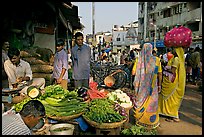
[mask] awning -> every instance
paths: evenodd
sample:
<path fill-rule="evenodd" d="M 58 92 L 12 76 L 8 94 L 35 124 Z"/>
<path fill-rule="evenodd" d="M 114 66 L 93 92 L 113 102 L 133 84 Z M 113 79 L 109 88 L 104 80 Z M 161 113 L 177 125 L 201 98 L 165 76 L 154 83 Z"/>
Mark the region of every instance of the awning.
<path fill-rule="evenodd" d="M 157 49 L 158 48 L 162 48 L 165 47 L 164 42 L 162 39 L 161 41 L 157 41 L 156 44 Z M 152 45 L 154 45 L 154 42 L 151 42 Z"/>
<path fill-rule="evenodd" d="M 67 20 L 69 21 L 74 29 L 81 29 L 82 27 L 81 22 L 80 24 L 80 20 L 78 16 L 78 6 L 73 5 L 71 9 L 66 7 L 62 5 L 61 4 L 60 9 L 62 13 L 66 19 Z"/>
<path fill-rule="evenodd" d="M 105 51 L 107 53 L 111 51 L 113 49 L 111 48 L 106 48 Z"/>

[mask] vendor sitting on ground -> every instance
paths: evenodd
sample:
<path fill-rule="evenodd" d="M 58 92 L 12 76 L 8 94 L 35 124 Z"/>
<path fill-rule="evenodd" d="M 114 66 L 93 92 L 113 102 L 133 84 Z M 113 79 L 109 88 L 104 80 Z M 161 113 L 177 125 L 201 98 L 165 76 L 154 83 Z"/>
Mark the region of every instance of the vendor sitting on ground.
<path fill-rule="evenodd" d="M 36 86 L 37 88 L 44 89 L 45 85 L 45 79 L 43 78 L 32 78 L 32 71 L 29 63 L 21 59 L 20 58 L 20 52 L 17 48 L 13 47 L 11 47 L 10 49 L 9 47 L 8 54 L 9 60 L 6 60 L 4 64 L 5 71 L 8 77 L 9 87 L 10 89 L 17 88 L 17 85 L 25 81 L 29 83 L 33 86 Z M 28 86 L 26 86 L 19 92 L 22 93 L 26 93 Z"/>
<path fill-rule="evenodd" d="M 36 100 L 30 100 L 25 104 L 20 112 L 21 113 L 14 114 L 16 113 L 7 114 L 2 116 L 2 135 L 30 135 L 32 134 L 31 129 L 37 125 L 44 116 L 45 118 L 45 109 L 43 105 L 40 101 Z"/>

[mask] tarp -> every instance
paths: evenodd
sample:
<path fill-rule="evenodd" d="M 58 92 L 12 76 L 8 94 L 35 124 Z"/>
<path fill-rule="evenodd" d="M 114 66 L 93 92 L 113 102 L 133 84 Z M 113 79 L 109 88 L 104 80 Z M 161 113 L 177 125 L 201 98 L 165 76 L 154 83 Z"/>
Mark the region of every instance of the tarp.
<path fill-rule="evenodd" d="M 157 41 L 156 44 L 157 49 L 158 48 L 165 47 L 164 42 L 162 39 L 161 41 Z M 154 45 L 154 42 L 151 42 L 152 45 Z"/>
<path fill-rule="evenodd" d="M 106 48 L 105 51 L 107 53 L 111 51 L 111 48 Z"/>

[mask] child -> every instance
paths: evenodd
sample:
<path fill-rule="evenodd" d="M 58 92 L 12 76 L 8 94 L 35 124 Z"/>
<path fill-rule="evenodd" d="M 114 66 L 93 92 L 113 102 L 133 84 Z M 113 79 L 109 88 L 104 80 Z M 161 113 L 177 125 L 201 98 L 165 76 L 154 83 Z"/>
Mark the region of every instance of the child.
<path fill-rule="evenodd" d="M 54 79 L 55 84 L 58 84 L 62 86 L 64 88 L 62 89 L 67 89 L 68 77 L 68 56 L 64 48 L 64 46 L 65 44 L 63 39 L 58 39 L 56 47 L 56 51 L 57 51 L 54 57 L 54 66 L 52 78 Z"/>

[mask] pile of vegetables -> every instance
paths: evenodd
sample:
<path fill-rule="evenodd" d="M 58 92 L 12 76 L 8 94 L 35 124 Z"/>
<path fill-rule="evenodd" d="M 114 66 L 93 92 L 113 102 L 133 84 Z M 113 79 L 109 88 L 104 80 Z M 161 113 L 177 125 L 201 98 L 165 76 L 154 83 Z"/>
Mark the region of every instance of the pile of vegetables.
<path fill-rule="evenodd" d="M 154 129 L 149 130 L 142 126 L 139 126 L 135 125 L 131 127 L 132 128 L 125 129 L 121 131 L 121 135 L 157 135 L 157 131 L 158 130 Z"/>
<path fill-rule="evenodd" d="M 87 106 L 87 105 L 84 101 L 83 103 L 83 98 L 78 97 L 78 95 L 77 90 L 70 91 L 66 90 L 65 90 L 59 85 L 52 85 L 45 87 L 45 92 L 40 98 L 41 101 L 45 107 L 46 113 L 49 116 L 69 116 L 83 112 Z"/>
<path fill-rule="evenodd" d="M 111 100 L 117 103 L 121 106 L 125 108 L 131 107 L 132 106 L 132 102 L 130 98 L 126 93 L 119 89 L 116 90 L 107 94 L 109 100 Z"/>
<path fill-rule="evenodd" d="M 127 117 L 120 115 L 120 113 L 114 110 L 114 105 L 116 104 L 112 101 L 105 98 L 101 98 L 103 99 L 95 99 L 90 102 L 89 101 L 88 107 L 84 115 L 87 118 L 92 121 L 94 121 L 98 123 L 108 123 L 119 122 L 125 119 Z"/>
<path fill-rule="evenodd" d="M 78 94 L 76 90 L 70 91 L 64 89 L 59 85 L 48 85 L 50 86 L 46 86 L 44 89 L 45 93 L 40 96 L 39 99 L 44 100 L 48 97 L 53 97 L 51 98 L 59 99 L 59 101 L 64 99 L 68 97 L 71 98 L 77 98 Z"/>
<path fill-rule="evenodd" d="M 128 115 L 124 107 L 120 106 L 117 102 L 114 106 L 114 110 L 118 112 L 120 113 L 118 114 L 121 114 L 123 116 L 128 117 Z"/>
<path fill-rule="evenodd" d="M 25 103 L 32 99 L 36 99 L 40 101 L 44 106 L 46 111 L 46 115 L 51 116 L 68 116 L 76 114 L 78 114 L 84 111 L 87 106 L 87 105 L 84 101 L 83 103 L 83 98 L 79 97 L 77 91 L 77 89 L 72 91 L 65 90 L 59 85 L 48 85 L 50 86 L 46 86 L 44 90 L 45 90 L 44 94 L 40 95 L 42 96 L 37 96 L 33 94 L 37 98 L 33 98 L 29 97 L 18 103 L 14 105 L 14 108 L 16 112 L 20 112 L 20 111 Z M 29 89 L 29 92 L 33 90 L 31 89 L 34 89 L 33 92 L 37 90 L 32 87 L 32 88 Z"/>
<path fill-rule="evenodd" d="M 90 99 L 90 96 L 89 96 L 87 91 L 89 90 L 84 87 L 80 87 L 82 88 L 77 89 L 78 97 L 82 97 L 84 102 L 85 101 L 86 101 Z"/>
<path fill-rule="evenodd" d="M 16 104 L 13 105 L 14 109 L 16 112 L 20 112 L 22 109 L 24 104 L 25 104 L 32 99 L 29 97 L 27 98 L 26 98 L 20 102 Z"/>
<path fill-rule="evenodd" d="M 105 98 L 106 97 L 108 93 L 104 91 L 100 91 L 97 89 L 98 85 L 96 82 L 90 82 L 89 85 L 90 89 L 88 90 L 88 94 L 90 98 L 90 99 L 94 99 Z"/>

